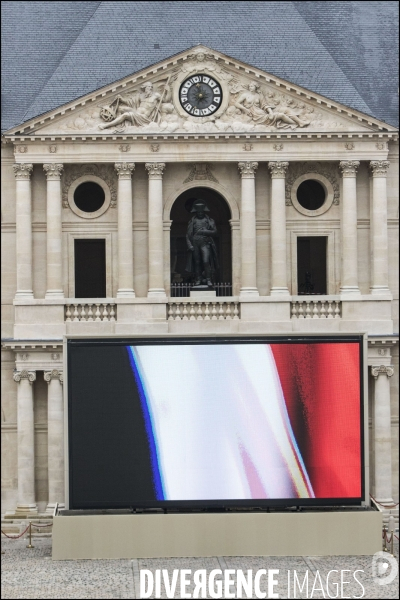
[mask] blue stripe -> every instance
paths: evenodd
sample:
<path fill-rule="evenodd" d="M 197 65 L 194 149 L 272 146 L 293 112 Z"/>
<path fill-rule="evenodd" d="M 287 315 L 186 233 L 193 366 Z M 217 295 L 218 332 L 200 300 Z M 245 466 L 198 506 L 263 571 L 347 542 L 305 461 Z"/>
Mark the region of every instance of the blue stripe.
<path fill-rule="evenodd" d="M 153 480 L 157 500 L 164 500 L 165 497 L 159 462 L 158 451 L 154 432 L 153 421 L 149 404 L 145 390 L 143 379 L 141 375 L 137 357 L 135 355 L 135 351 L 134 347 L 127 346 L 128 354 L 139 394 L 148 442 L 149 446 Z"/>

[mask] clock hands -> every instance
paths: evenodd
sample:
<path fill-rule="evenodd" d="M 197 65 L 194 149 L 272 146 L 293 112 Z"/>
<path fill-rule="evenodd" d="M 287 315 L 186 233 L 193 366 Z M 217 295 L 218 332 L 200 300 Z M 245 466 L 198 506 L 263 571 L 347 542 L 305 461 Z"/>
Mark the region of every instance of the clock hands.
<path fill-rule="evenodd" d="M 209 96 L 209 95 L 205 89 L 199 84 L 196 85 L 197 90 L 195 94 L 194 95 L 196 99 L 199 103 L 202 102 L 206 101 Z"/>

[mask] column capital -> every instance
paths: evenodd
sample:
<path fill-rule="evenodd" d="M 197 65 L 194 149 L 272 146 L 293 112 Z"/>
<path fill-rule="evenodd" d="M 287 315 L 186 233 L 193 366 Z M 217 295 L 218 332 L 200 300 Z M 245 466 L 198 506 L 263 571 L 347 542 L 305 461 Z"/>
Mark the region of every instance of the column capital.
<path fill-rule="evenodd" d="M 381 365 L 379 366 L 372 366 L 371 368 L 371 372 L 372 376 L 376 379 L 381 375 L 385 375 L 389 378 L 393 376 L 394 372 L 394 368 L 390 366 Z"/>
<path fill-rule="evenodd" d="M 63 169 L 63 164 L 59 163 L 46 163 L 44 164 L 43 165 L 43 169 L 46 174 L 47 180 L 60 180 L 61 178 L 62 173 Z"/>
<path fill-rule="evenodd" d="M 18 180 L 30 180 L 31 175 L 33 170 L 33 164 L 31 163 L 17 163 L 13 165 L 13 166 L 15 178 Z"/>
<path fill-rule="evenodd" d="M 239 162 L 238 164 L 238 168 L 240 172 L 242 178 L 254 178 L 255 176 L 255 171 L 257 170 L 258 166 L 258 162 Z"/>
<path fill-rule="evenodd" d="M 36 372 L 34 371 L 23 370 L 19 371 L 14 371 L 13 376 L 14 382 L 15 380 L 18 384 L 22 379 L 27 379 L 30 384 L 32 384 L 36 379 Z"/>
<path fill-rule="evenodd" d="M 149 178 L 150 179 L 161 179 L 163 175 L 163 172 L 167 164 L 163 163 L 158 163 L 154 162 L 156 163 L 145 163 L 145 167 L 148 172 Z"/>
<path fill-rule="evenodd" d="M 286 172 L 289 166 L 289 162 L 283 161 L 271 161 L 269 162 L 268 163 L 268 167 L 270 171 L 271 175 L 271 178 L 277 178 L 284 179 L 285 177 Z"/>
<path fill-rule="evenodd" d="M 350 160 L 352 161 L 341 161 L 339 162 L 339 166 L 342 172 L 342 176 L 343 178 L 347 177 L 351 177 L 355 178 L 357 173 L 357 170 L 360 164 L 360 161 L 354 160 Z"/>
<path fill-rule="evenodd" d="M 135 167 L 135 163 L 118 162 L 120 163 L 115 163 L 115 169 L 117 172 L 119 179 L 131 179 L 132 172 L 134 171 Z"/>
<path fill-rule="evenodd" d="M 390 161 L 371 161 L 369 167 L 370 165 L 370 172 L 373 178 L 374 177 L 385 177 L 387 176 L 387 172 L 390 165 Z"/>
<path fill-rule="evenodd" d="M 44 371 L 44 380 L 49 384 L 51 380 L 53 380 L 58 379 L 62 385 L 63 381 L 63 372 L 59 370 L 55 369 L 54 370 L 48 371 Z"/>

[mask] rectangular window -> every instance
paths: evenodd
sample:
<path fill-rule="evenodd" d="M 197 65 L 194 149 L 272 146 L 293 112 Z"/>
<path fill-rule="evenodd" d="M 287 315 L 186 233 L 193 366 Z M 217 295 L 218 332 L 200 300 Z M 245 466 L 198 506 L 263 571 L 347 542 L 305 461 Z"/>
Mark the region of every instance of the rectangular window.
<path fill-rule="evenodd" d="M 106 252 L 105 239 L 74 239 L 75 263 L 75 298 L 106 298 Z"/>
<path fill-rule="evenodd" d="M 297 272 L 298 294 L 327 294 L 327 237 L 309 236 L 311 237 L 297 237 Z"/>

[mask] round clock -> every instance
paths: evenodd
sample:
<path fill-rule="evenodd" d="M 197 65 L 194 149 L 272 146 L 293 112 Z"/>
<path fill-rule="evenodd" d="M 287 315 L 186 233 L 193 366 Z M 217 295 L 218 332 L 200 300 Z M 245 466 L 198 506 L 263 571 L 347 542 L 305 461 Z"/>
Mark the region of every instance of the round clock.
<path fill-rule="evenodd" d="M 190 115 L 198 117 L 202 117 L 211 115 L 216 112 L 221 104 L 222 98 L 222 92 L 220 84 L 216 80 L 209 76 L 203 74 L 199 74 L 188 78 L 183 82 L 180 88 L 179 95 L 180 102 L 184 110 Z"/>

